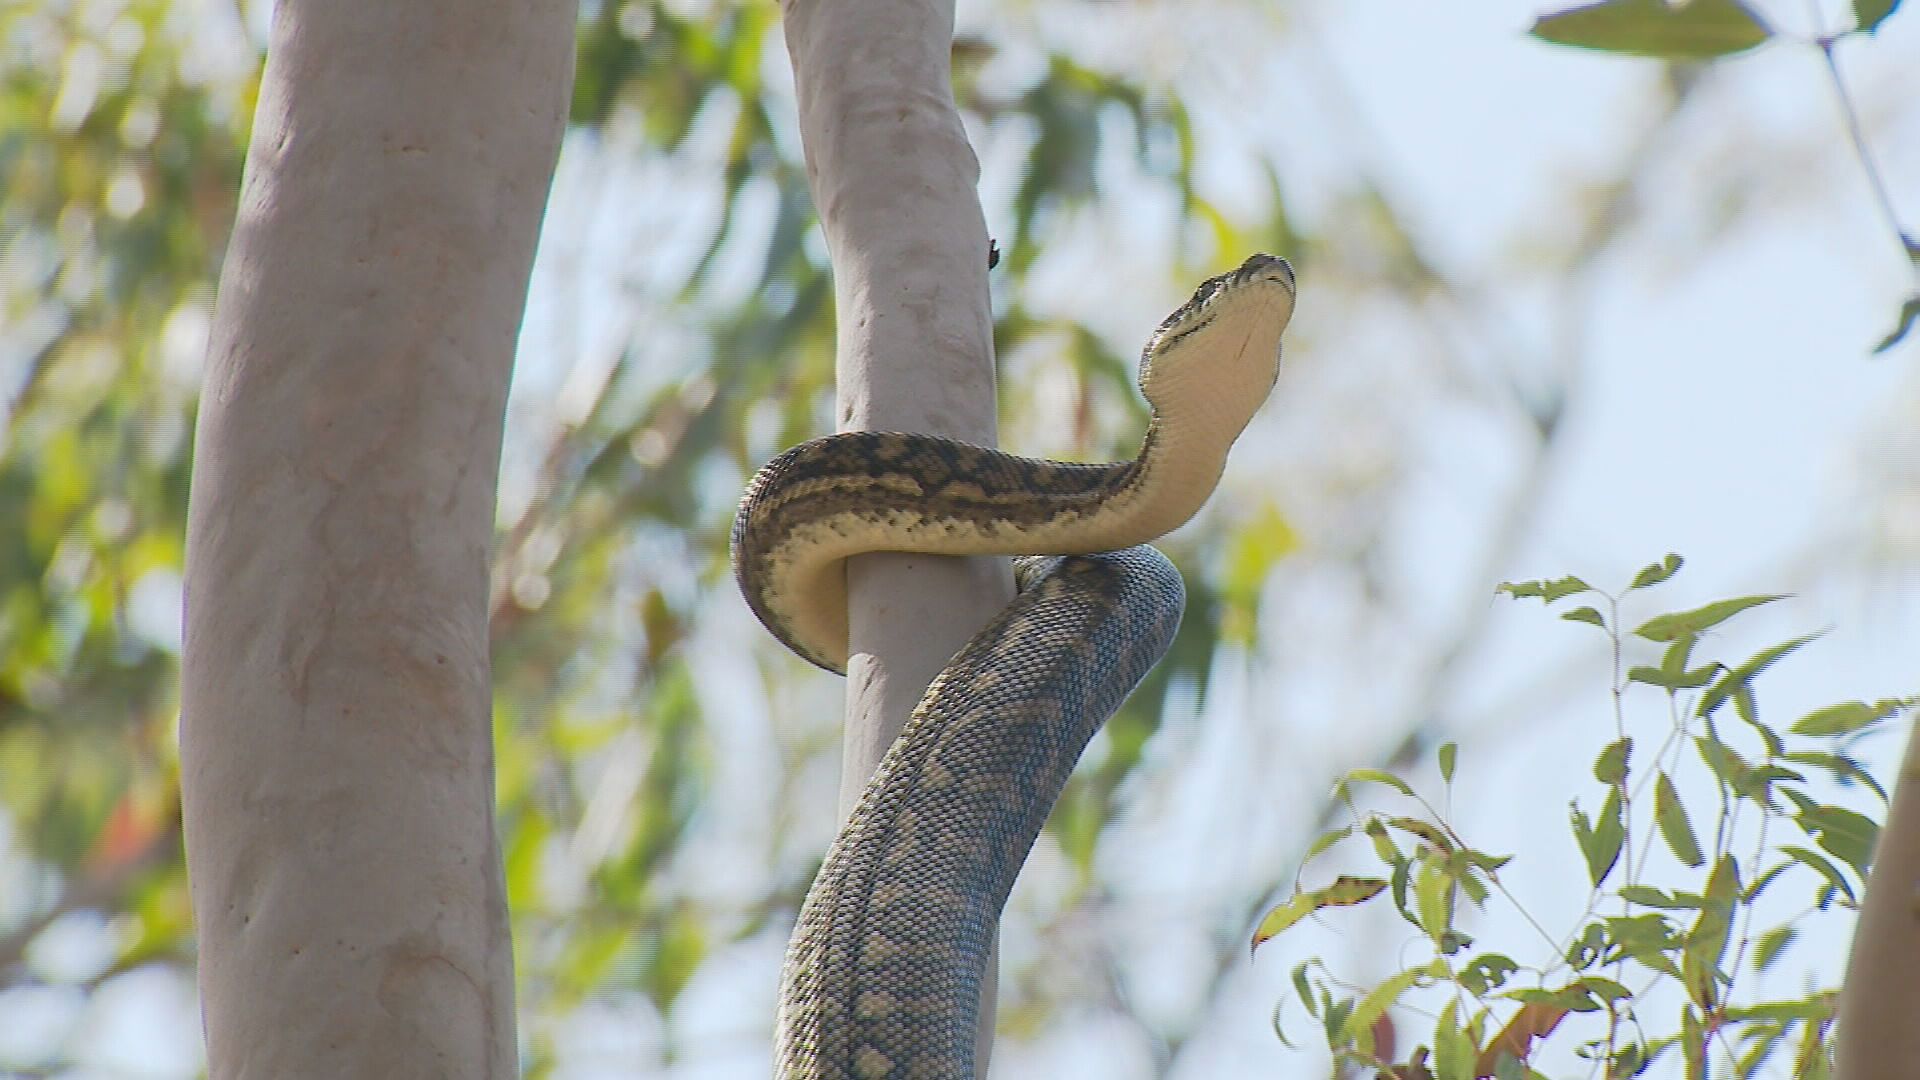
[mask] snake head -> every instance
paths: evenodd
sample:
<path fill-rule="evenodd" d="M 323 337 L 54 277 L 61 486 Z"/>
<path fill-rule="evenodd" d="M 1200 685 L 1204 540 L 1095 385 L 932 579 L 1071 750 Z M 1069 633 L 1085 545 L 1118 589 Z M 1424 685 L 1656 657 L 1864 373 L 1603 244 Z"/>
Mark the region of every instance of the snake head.
<path fill-rule="evenodd" d="M 1234 270 L 1202 281 L 1189 300 L 1161 323 L 1141 354 L 1139 388 L 1158 413 L 1166 415 L 1199 411 L 1220 422 L 1232 422 L 1231 434 L 1236 436 L 1273 386 L 1279 370 L 1280 338 L 1292 315 L 1296 290 L 1294 271 L 1284 258 L 1256 253 Z"/>

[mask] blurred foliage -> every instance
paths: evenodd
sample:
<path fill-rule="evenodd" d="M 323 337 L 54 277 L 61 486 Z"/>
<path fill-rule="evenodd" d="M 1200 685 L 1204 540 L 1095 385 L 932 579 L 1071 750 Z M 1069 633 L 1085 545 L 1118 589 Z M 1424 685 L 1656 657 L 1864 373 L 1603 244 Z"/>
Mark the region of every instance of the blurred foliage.
<path fill-rule="evenodd" d="M 1573 577 L 1502 584 L 1500 592 L 1549 604 L 1579 597 L 1596 601 L 1563 610 L 1561 619 L 1598 627 L 1607 637 L 1613 662 L 1613 733 L 1592 762 L 1601 804 L 1570 802 L 1569 825 L 1592 890 L 1574 928 L 1555 937 L 1501 881 L 1511 857 L 1474 848 L 1444 812 L 1401 777 L 1376 769 L 1353 770 L 1337 787 L 1353 823 L 1326 831 L 1309 846 L 1308 861 L 1342 847 L 1369 853 L 1386 876 L 1346 873 L 1322 888 L 1302 888 L 1266 914 L 1253 934 L 1255 949 L 1307 919 L 1389 896 L 1395 915 L 1418 934 L 1424 958 L 1371 985 L 1348 983 L 1316 956 L 1292 974 L 1297 1002 L 1319 1026 L 1339 1068 L 1401 1080 L 1546 1080 L 1555 1067 L 1625 1080 L 1669 1059 L 1663 1075 L 1738 1078 L 1778 1075 L 1814 1080 L 1831 1077 L 1837 988 L 1813 985 L 1811 969 L 1791 973 L 1799 988 L 1788 997 L 1766 996 L 1754 986 L 1820 918 L 1854 918 L 1890 796 L 1854 756 L 1862 739 L 1912 716 L 1920 697 L 1836 704 L 1784 725 L 1763 716 L 1755 679 L 1819 635 L 1793 637 L 1737 662 L 1698 658 L 1694 651 L 1715 628 L 1780 596 L 1737 597 L 1649 618 L 1627 632 L 1620 610 L 1625 594 L 1656 587 L 1680 571 L 1678 555 L 1644 567 L 1617 595 Z M 1636 743 L 1624 701 L 1642 701 L 1650 688 L 1664 696 L 1669 731 L 1652 749 Z M 1627 636 L 1666 646 L 1659 664 L 1620 668 Z M 1409 805 L 1404 813 L 1358 808 L 1353 792 L 1362 787 L 1384 789 Z M 1448 743 L 1437 754 L 1446 807 L 1451 807 L 1458 752 Z M 1432 1018 L 1431 1034 L 1402 1037 L 1391 1013 Z M 1497 894 L 1521 919 L 1474 921 Z"/>
<path fill-rule="evenodd" d="M 1530 33 L 1543 41 L 1559 45 L 1683 63 L 1728 57 L 1788 36 L 1777 32 L 1743 0 L 1688 0 L 1682 4 L 1662 0 L 1601 0 L 1595 3 L 1539 16 Z M 1891 330 L 1872 349 L 1882 354 L 1901 342 L 1920 320 L 1920 237 L 1904 224 L 1876 164 L 1835 53 L 1836 43 L 1851 35 L 1873 36 L 1898 8 L 1902 0 L 1853 0 L 1850 6 L 1851 25 L 1815 35 L 1809 43 L 1821 51 L 1837 100 L 1844 114 L 1856 154 L 1890 233 L 1906 257 L 1913 283 Z"/>
<path fill-rule="evenodd" d="M 688 866 L 701 822 L 735 794 L 715 787 L 724 754 L 687 648 L 734 586 L 725 572 L 725 534 L 739 481 L 772 451 L 820 432 L 832 374 L 831 288 L 806 193 L 773 6 L 635 2 L 585 8 L 569 144 L 667 164 L 677 190 L 721 193 L 717 218 L 679 279 L 647 287 L 690 353 L 667 365 L 634 334 L 581 409 L 509 433 L 536 471 L 529 497 L 502 513 L 493 607 L 500 814 L 532 1075 L 554 1062 L 551 1020 L 594 995 L 641 995 L 664 1015 L 699 972 L 727 948 L 789 918 L 818 858 L 817 838 L 785 836 L 796 786 L 781 784 L 759 879 L 717 904 Z M 0 489 L 0 859 L 0 990 L 71 985 L 90 993 L 117 973 L 152 963 L 190 971 L 192 954 L 178 838 L 174 736 L 179 588 L 195 391 L 221 253 L 232 219 L 257 76 L 259 11 L 155 0 L 4 1 L 0 11 Z M 1166 90 L 1052 51 L 1025 78 L 985 77 L 1005 42 L 972 37 L 956 44 L 956 87 L 972 124 L 1023 135 L 1029 158 L 1008 206 L 988 208 L 1001 246 L 1002 352 L 1030 343 L 1060 355 L 1083 407 L 1065 450 L 1091 459 L 1130 455 L 1139 431 L 1130 360 L 1087 327 L 1038 316 L 1017 302 L 1027 275 L 1076 211 L 1099 198 L 1112 143 L 1204 239 L 1171 273 L 1168 295 L 1195 269 L 1292 240 L 1280 219 L 1238 225 L 1195 193 L 1195 133 Z M 1057 837 L 1084 878 L 1102 825 L 1158 723 L 1169 688 L 1203 682 L 1223 622 L 1249 634 L 1261 575 L 1292 541 L 1271 509 L 1235 537 L 1191 538 L 1172 551 L 1188 572 L 1192 607 L 1170 660 L 1109 728 L 1097 761 L 1077 778 L 1057 819 Z M 80 975 L 38 959 L 34 943 L 64 915 L 101 914 L 112 960 Z M 780 717 L 771 730 L 785 775 L 832 756 L 826 721 L 796 736 Z M 813 684 L 771 649 L 757 652 L 770 691 Z M 521 363 L 561 367 L 574 361 L 531 339 Z M 690 139 L 718 131 L 718 159 L 683 153 Z M 0 1069 L 56 1070 L 72 1044 L 45 1061 L 0 1061 Z M 743 288 L 735 250 L 759 251 Z"/>

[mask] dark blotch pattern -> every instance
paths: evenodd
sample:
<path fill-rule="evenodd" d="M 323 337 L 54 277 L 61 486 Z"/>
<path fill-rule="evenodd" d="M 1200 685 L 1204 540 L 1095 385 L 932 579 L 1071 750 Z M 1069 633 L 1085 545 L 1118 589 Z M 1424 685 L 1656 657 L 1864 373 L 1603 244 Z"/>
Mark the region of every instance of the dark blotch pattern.
<path fill-rule="evenodd" d="M 1138 479 L 1139 463 L 1078 464 L 1023 457 L 926 434 L 851 431 L 810 441 L 783 453 L 754 475 L 731 531 L 731 557 L 737 581 L 756 616 L 789 648 L 831 671 L 838 669 L 807 652 L 778 618 L 765 596 L 783 586 L 773 571 L 771 555 L 798 527 L 850 511 L 881 521 L 891 512 L 926 512 L 937 507 L 943 516 L 990 524 L 1035 525 L 1067 515 L 1090 514 Z"/>
<path fill-rule="evenodd" d="M 1178 571 L 1158 551 L 1142 546 L 1101 555 L 1019 559 L 1020 596 L 968 644 L 939 676 L 884 759 L 808 894 L 786 959 L 777 1075 L 791 1080 L 973 1080 L 979 989 L 999 911 L 1054 802 L 1087 742 L 1170 646 L 1185 604 Z"/>

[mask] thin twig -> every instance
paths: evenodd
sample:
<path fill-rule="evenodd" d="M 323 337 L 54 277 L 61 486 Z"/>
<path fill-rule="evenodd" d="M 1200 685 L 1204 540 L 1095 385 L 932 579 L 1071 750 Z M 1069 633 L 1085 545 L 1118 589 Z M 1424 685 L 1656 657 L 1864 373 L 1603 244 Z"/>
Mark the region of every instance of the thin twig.
<path fill-rule="evenodd" d="M 1908 258 L 1911 270 L 1916 278 L 1920 278 L 1920 243 L 1902 224 L 1890 192 L 1878 167 L 1866 138 L 1859 114 L 1838 65 L 1835 53 L 1836 36 L 1824 35 L 1816 41 L 1822 52 L 1832 85 L 1857 157 L 1885 223 Z"/>

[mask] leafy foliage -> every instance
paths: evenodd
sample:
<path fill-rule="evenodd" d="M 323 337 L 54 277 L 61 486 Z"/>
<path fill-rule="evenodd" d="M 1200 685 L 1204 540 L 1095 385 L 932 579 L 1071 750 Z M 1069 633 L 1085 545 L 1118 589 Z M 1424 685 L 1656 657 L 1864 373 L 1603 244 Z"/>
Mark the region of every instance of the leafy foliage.
<path fill-rule="evenodd" d="M 584 7 L 567 153 L 600 177 L 654 174 L 686 235 L 684 257 L 650 257 L 631 281 L 589 280 L 582 291 L 628 305 L 635 328 L 598 375 L 565 336 L 531 326 L 520 355 L 523 373 L 569 376 L 579 392 L 564 415 L 516 414 L 508 432 L 509 490 L 501 515 L 492 608 L 498 802 L 531 1076 L 554 1063 L 553 1020 L 591 995 L 632 994 L 664 1014 L 700 972 L 792 910 L 812 870 L 821 838 L 793 829 L 829 801 L 804 783 L 772 785 L 750 861 L 768 869 L 748 893 L 699 878 L 684 853 L 713 840 L 731 755 L 689 646 L 727 609 L 726 530 L 743 476 L 775 451 L 822 432 L 832 393 L 831 276 L 814 229 L 773 6 L 637 1 Z M 148 0 L 0 5 L 0 515 L 0 883 L 0 990 L 56 984 L 82 994 L 136 966 L 190 971 L 193 955 L 179 847 L 176 725 L 179 583 L 198 367 L 240 178 L 261 45 L 234 10 Z M 956 94 L 976 131 L 1027 145 L 1019 188 L 987 211 L 1005 256 L 993 279 L 1016 299 L 1042 254 L 1116 178 L 1174 208 L 1173 222 L 1236 256 L 1275 233 L 1271 220 L 1233 220 L 1195 190 L 1196 135 L 1167 89 L 1023 35 L 1024 76 L 982 76 L 1009 41 L 978 36 L 955 43 Z M 1204 682 L 1227 610 L 1246 627 L 1257 612 L 1259 575 L 1290 548 L 1284 519 L 1271 507 L 1240 530 L 1179 546 L 1194 605 L 1168 662 L 1105 731 L 1100 761 L 1077 777 L 1053 825 L 1062 850 L 1085 872 L 1118 793 L 1159 725 L 1165 698 Z M 1129 452 L 1142 426 L 1129 357 L 1086 325 L 1029 311 L 1003 302 L 997 340 L 1004 356 L 1031 345 L 1056 357 L 1083 406 L 1052 451 L 1090 458 Z M 73 912 L 112 919 L 107 968 L 80 977 L 50 974 L 29 961 L 47 927 Z M 830 756 L 830 708 L 813 728 L 782 722 L 771 752 L 799 777 Z M 769 649 L 751 654 L 770 696 L 808 703 L 815 679 Z M 1168 260 L 1169 294 L 1192 278 L 1182 259 L 1212 259 L 1205 241 Z M 1225 584 L 1203 571 L 1217 548 L 1230 551 Z M 1017 419 L 1027 394 L 1009 378 L 1006 406 Z M 57 1072 L 59 1058 L 0 1064 Z"/>
<path fill-rule="evenodd" d="M 1750 595 L 1649 618 L 1633 634 L 1669 646 L 1661 667 L 1638 667 L 1612 686 L 1617 730 L 1627 727 L 1621 703 L 1637 684 L 1661 692 L 1671 719 L 1665 739 L 1650 751 L 1622 733 L 1601 748 L 1592 765 L 1601 807 L 1576 799 L 1569 809 L 1571 829 L 1592 887 L 1584 910 L 1563 936 L 1549 935 L 1500 880 L 1510 857 L 1481 851 L 1405 779 L 1373 769 L 1350 772 L 1340 788 L 1355 821 L 1322 834 L 1309 849 L 1308 862 L 1346 845 L 1380 863 L 1379 877 L 1347 873 L 1325 888 L 1301 888 L 1263 918 L 1253 938 L 1255 948 L 1306 920 L 1388 896 L 1397 918 L 1418 932 L 1429 953 L 1371 987 L 1342 983 L 1318 959 L 1293 972 L 1297 1002 L 1318 1022 L 1336 1061 L 1402 1080 L 1537 1078 L 1547 1046 L 1563 1046 L 1607 1077 L 1638 1076 L 1663 1057 L 1677 1058 L 1686 1077 L 1755 1077 L 1771 1062 L 1802 1078 L 1830 1077 L 1835 989 L 1815 989 L 1790 999 L 1753 1001 L 1742 994 L 1742 973 L 1778 966 L 1815 912 L 1856 908 L 1887 796 L 1848 753 L 1851 745 L 1920 708 L 1920 696 L 1830 705 L 1781 728 L 1762 719 L 1754 678 L 1813 638 L 1793 638 L 1735 663 L 1708 659 L 1689 670 L 1691 652 L 1711 630 L 1779 597 Z M 1501 593 L 1551 604 L 1589 595 L 1606 608 L 1584 607 L 1618 656 L 1620 597 L 1570 577 L 1502 584 Z M 1524 941 L 1482 941 L 1462 910 L 1484 911 L 1497 895 L 1550 945 L 1544 952 Z M 1373 1033 L 1395 1007 L 1432 1018 L 1432 1028 L 1403 1053 L 1383 1052 Z M 1671 555 L 1639 572 L 1623 593 L 1655 588 L 1678 573 L 1682 560 Z M 1361 810 L 1351 795 L 1358 784 L 1385 788 L 1410 811 Z M 1457 751 L 1441 748 L 1440 771 L 1450 806 Z M 1864 791 L 1865 813 L 1834 798 Z M 1795 909 L 1783 890 L 1803 888 L 1804 906 Z M 1778 918 L 1784 904 L 1790 915 L 1756 933 L 1755 922 Z M 1634 813 L 1651 796 L 1651 825 Z"/>

